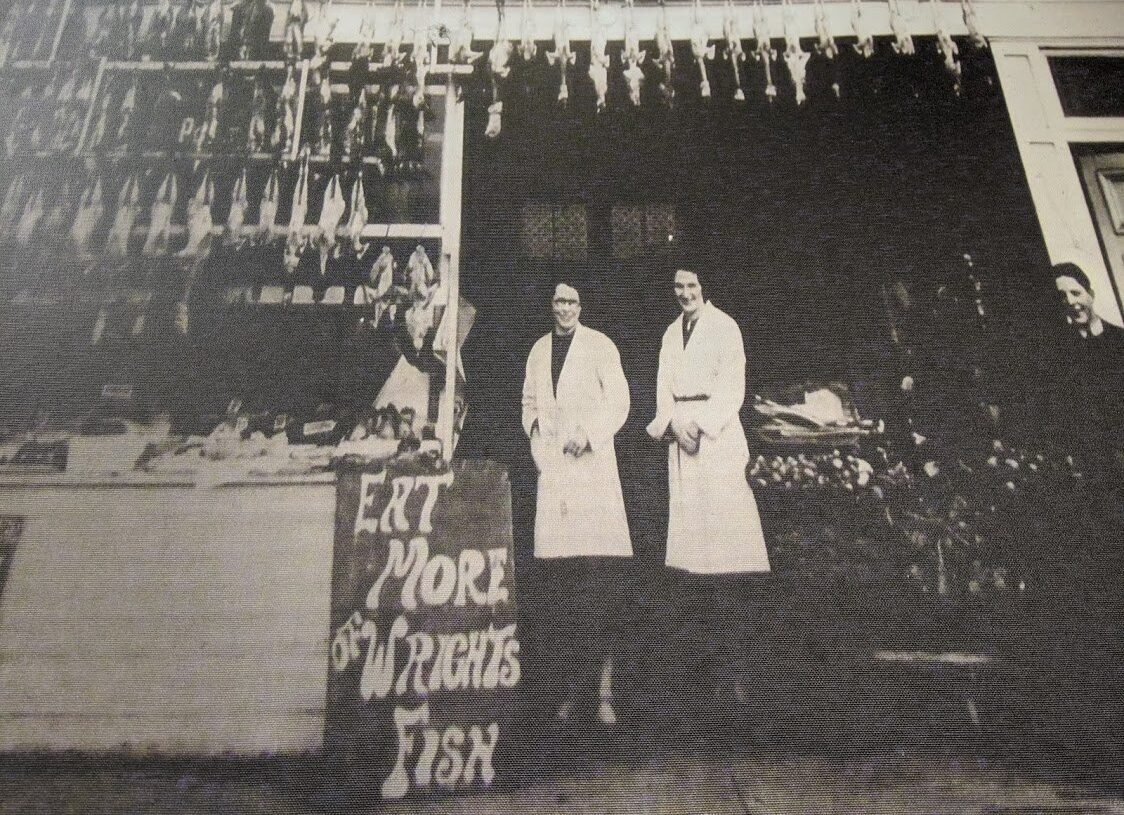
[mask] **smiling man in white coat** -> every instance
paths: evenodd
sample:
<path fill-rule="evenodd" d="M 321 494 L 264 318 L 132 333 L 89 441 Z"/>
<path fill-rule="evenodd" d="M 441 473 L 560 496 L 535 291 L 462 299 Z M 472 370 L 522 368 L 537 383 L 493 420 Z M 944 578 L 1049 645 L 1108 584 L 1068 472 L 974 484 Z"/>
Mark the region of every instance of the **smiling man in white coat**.
<path fill-rule="evenodd" d="M 615 345 L 606 335 L 580 324 L 581 296 L 573 286 L 563 283 L 557 286 L 552 297 L 553 330 L 535 342 L 528 359 L 522 397 L 522 426 L 527 435 L 538 474 L 534 552 L 549 575 L 548 584 L 557 599 L 552 627 L 562 641 L 559 650 L 569 653 L 569 693 L 558 708 L 558 718 L 565 719 L 572 713 L 579 684 L 598 685 L 597 717 L 605 724 L 615 724 L 616 714 L 612 704 L 612 636 L 607 627 L 614 618 L 614 562 L 633 555 L 617 464 L 614 437 L 628 418 L 630 403 L 629 389 Z"/>
<path fill-rule="evenodd" d="M 682 626 L 695 630 L 697 641 L 691 646 L 718 693 L 719 686 L 729 684 L 740 702 L 747 698 L 741 675 L 748 669 L 748 660 L 740 643 L 739 621 L 746 618 L 744 581 L 731 576 L 771 570 L 756 502 L 744 472 L 750 455 L 740 413 L 745 395 L 746 358 L 741 331 L 735 320 L 705 299 L 698 273 L 679 268 L 674 275 L 674 291 L 682 313 L 663 334 L 658 367 L 656 416 L 646 429 L 651 437 L 668 442 L 669 501 L 666 564 L 678 577 L 679 606 L 687 617 Z"/>

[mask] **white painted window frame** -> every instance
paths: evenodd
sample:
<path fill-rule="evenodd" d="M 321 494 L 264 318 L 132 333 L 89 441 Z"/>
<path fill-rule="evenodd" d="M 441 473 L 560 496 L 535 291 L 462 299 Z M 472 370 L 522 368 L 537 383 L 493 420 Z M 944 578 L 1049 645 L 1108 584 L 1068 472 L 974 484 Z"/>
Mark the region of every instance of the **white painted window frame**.
<path fill-rule="evenodd" d="M 1065 117 L 1047 58 L 1057 56 L 1124 56 L 1124 37 L 1107 38 L 991 39 L 991 45 L 1027 180 L 1051 262 L 1076 262 L 1086 271 L 1096 292 L 1124 292 L 1124 279 L 1111 280 L 1072 151 L 1073 144 L 1124 143 L 1124 117 Z M 1121 325 L 1123 308 L 1118 295 L 1097 297 L 1097 312 L 1108 321 Z"/>

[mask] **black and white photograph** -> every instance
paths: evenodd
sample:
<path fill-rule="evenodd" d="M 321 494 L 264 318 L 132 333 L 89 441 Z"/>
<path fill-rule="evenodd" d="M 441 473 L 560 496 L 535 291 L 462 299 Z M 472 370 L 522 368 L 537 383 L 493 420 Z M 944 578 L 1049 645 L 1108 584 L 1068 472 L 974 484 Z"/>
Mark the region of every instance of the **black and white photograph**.
<path fill-rule="evenodd" d="M 363 815 L 1104 815 L 1124 812 L 1124 0 L 8 0 L 0 10 L 0 813 Z"/>

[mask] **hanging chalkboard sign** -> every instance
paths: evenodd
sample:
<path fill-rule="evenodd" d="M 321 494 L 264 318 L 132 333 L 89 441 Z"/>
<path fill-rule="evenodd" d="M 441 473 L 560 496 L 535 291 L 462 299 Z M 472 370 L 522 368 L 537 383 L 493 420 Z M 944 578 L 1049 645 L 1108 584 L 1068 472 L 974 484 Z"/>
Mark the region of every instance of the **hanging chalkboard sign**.
<path fill-rule="evenodd" d="M 450 466 L 419 461 L 372 471 L 341 473 L 337 496 L 325 745 L 332 754 L 345 757 L 348 774 L 361 776 L 385 800 L 409 795 L 483 788 L 495 783 L 497 746 L 508 735 L 521 669 L 517 634 L 509 483 L 505 469 L 493 462 L 455 462 Z"/>

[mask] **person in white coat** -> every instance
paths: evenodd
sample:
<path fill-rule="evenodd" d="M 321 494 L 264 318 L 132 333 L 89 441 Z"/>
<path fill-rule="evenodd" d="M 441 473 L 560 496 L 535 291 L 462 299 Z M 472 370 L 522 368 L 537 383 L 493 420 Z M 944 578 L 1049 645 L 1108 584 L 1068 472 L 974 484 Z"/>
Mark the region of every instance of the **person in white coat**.
<path fill-rule="evenodd" d="M 565 720 L 573 710 L 578 683 L 598 670 L 598 718 L 607 725 L 617 721 L 612 702 L 611 632 L 607 628 L 613 618 L 613 562 L 633 555 L 613 439 L 627 419 L 631 398 L 616 346 L 606 335 L 580 324 L 581 296 L 572 285 L 558 284 L 552 297 L 553 330 L 535 343 L 528 358 L 522 396 L 522 426 L 527 435 L 538 474 L 534 544 L 534 554 L 547 571 L 550 589 L 557 593 L 558 607 L 552 609 L 554 628 L 565 638 L 564 648 L 571 652 L 569 694 L 558 709 L 558 717 Z"/>
<path fill-rule="evenodd" d="M 675 295 L 683 313 L 667 328 L 662 338 L 657 379 L 656 415 L 646 429 L 651 437 L 668 442 L 669 502 L 666 565 L 677 572 L 704 575 L 710 579 L 681 579 L 681 604 L 696 619 L 685 621 L 688 627 L 698 629 L 700 655 L 717 686 L 728 679 L 728 663 L 749 664 L 737 644 L 738 620 L 744 618 L 744 581 L 714 576 L 769 572 L 770 565 L 756 502 L 744 472 L 750 456 L 740 413 L 745 395 L 746 358 L 741 331 L 735 320 L 704 298 L 701 282 L 696 272 L 678 269 L 674 278 Z M 744 701 L 745 691 L 736 667 L 731 681 L 738 699 Z"/>

